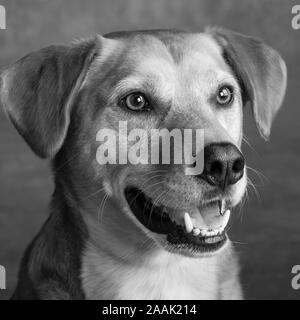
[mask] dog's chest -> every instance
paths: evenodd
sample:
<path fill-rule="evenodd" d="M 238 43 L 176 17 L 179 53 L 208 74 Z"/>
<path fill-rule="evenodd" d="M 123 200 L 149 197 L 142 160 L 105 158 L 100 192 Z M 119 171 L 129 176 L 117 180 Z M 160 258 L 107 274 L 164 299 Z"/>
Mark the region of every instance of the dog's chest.
<path fill-rule="evenodd" d="M 120 287 L 118 295 L 120 299 L 165 299 L 169 300 L 182 299 L 215 299 L 217 294 L 217 286 L 215 274 L 204 272 L 199 270 L 191 269 L 198 267 L 196 266 L 183 266 L 166 266 L 159 268 L 156 270 L 149 270 L 149 268 L 134 269 L 128 272 L 129 277 L 122 277 L 122 284 Z"/>
<path fill-rule="evenodd" d="M 153 258 L 146 259 L 144 263 L 128 264 L 117 263 L 107 256 L 97 257 L 93 251 L 86 251 L 85 257 L 83 262 L 82 277 L 84 291 L 87 299 L 216 299 L 218 296 L 218 287 L 216 263 L 214 258 L 194 259 L 177 256 L 164 252 Z"/>

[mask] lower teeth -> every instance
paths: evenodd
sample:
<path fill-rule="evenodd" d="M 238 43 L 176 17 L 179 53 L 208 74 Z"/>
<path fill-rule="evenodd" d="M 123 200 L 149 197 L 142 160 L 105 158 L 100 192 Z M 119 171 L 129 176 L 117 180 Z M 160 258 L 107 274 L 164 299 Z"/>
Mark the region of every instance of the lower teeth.
<path fill-rule="evenodd" d="M 211 237 L 219 235 L 223 232 L 223 228 L 222 230 L 220 226 L 218 229 L 200 229 L 196 227 L 193 226 L 193 222 L 188 212 L 185 212 L 184 217 L 184 224 L 186 233 L 190 234 L 191 233 L 195 236 L 207 237 Z M 231 211 L 227 210 L 223 213 L 226 214 L 227 214 L 227 220 L 224 224 L 226 227 L 229 218 L 230 212 Z"/>
<path fill-rule="evenodd" d="M 209 231 L 204 229 L 194 228 L 192 231 L 193 235 L 195 236 L 210 237 L 220 235 L 222 231 L 218 229 L 219 230 L 209 230 Z"/>

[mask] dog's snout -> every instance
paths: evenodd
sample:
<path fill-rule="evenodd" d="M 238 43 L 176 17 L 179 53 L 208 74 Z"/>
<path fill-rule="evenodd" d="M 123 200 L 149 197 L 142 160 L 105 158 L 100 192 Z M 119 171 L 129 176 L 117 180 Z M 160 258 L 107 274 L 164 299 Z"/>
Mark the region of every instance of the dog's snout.
<path fill-rule="evenodd" d="M 244 158 L 242 154 L 237 147 L 230 143 L 213 143 L 205 147 L 204 152 L 204 168 L 203 172 L 200 177 L 204 179 L 212 185 L 217 186 L 224 190 L 227 186 L 235 183 L 242 178 L 244 170 L 245 162 Z"/>

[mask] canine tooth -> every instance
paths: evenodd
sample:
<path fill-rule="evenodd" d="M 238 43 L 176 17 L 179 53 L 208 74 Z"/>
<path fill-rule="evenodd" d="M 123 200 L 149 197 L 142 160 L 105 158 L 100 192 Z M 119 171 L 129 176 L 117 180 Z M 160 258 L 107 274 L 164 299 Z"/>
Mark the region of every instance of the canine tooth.
<path fill-rule="evenodd" d="M 193 230 L 193 224 L 191 220 L 190 216 L 188 212 L 185 212 L 184 216 L 184 220 L 185 224 L 186 232 L 189 233 Z"/>
<path fill-rule="evenodd" d="M 230 211 L 231 210 L 227 209 L 224 214 L 226 218 L 225 221 L 224 225 L 226 226 L 229 220 L 230 216 Z"/>
<path fill-rule="evenodd" d="M 221 232 L 224 230 L 227 225 L 228 222 L 230 217 L 230 211 L 231 210 L 227 209 L 224 214 L 224 221 L 221 228 L 220 227 Z"/>
<path fill-rule="evenodd" d="M 193 234 L 194 236 L 198 236 L 200 233 L 200 229 L 198 228 L 194 228 L 193 230 Z"/>
<path fill-rule="evenodd" d="M 225 200 L 222 200 L 222 207 L 221 205 L 222 216 L 226 211 L 226 204 Z"/>
<path fill-rule="evenodd" d="M 222 206 L 222 201 L 220 200 L 218 200 L 219 213 L 221 214 Z"/>
<path fill-rule="evenodd" d="M 226 210 L 226 203 L 224 199 L 218 201 L 219 211 L 220 215 L 221 215 L 223 216 Z"/>

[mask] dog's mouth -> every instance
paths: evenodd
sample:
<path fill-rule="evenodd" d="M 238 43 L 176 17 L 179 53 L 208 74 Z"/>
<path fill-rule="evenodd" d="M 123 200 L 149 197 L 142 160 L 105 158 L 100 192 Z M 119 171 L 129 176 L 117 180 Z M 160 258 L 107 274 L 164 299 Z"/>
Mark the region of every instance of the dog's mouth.
<path fill-rule="evenodd" d="M 131 210 L 134 215 L 141 224 L 153 233 L 165 235 L 168 243 L 168 247 L 173 251 L 184 250 L 195 252 L 212 252 L 221 248 L 225 243 L 227 239 L 225 228 L 229 220 L 230 212 L 228 206 L 224 200 L 219 200 L 188 210 L 175 209 L 161 205 L 155 205 L 152 200 L 139 189 L 135 187 L 127 187 L 125 190 L 125 196 Z"/>

